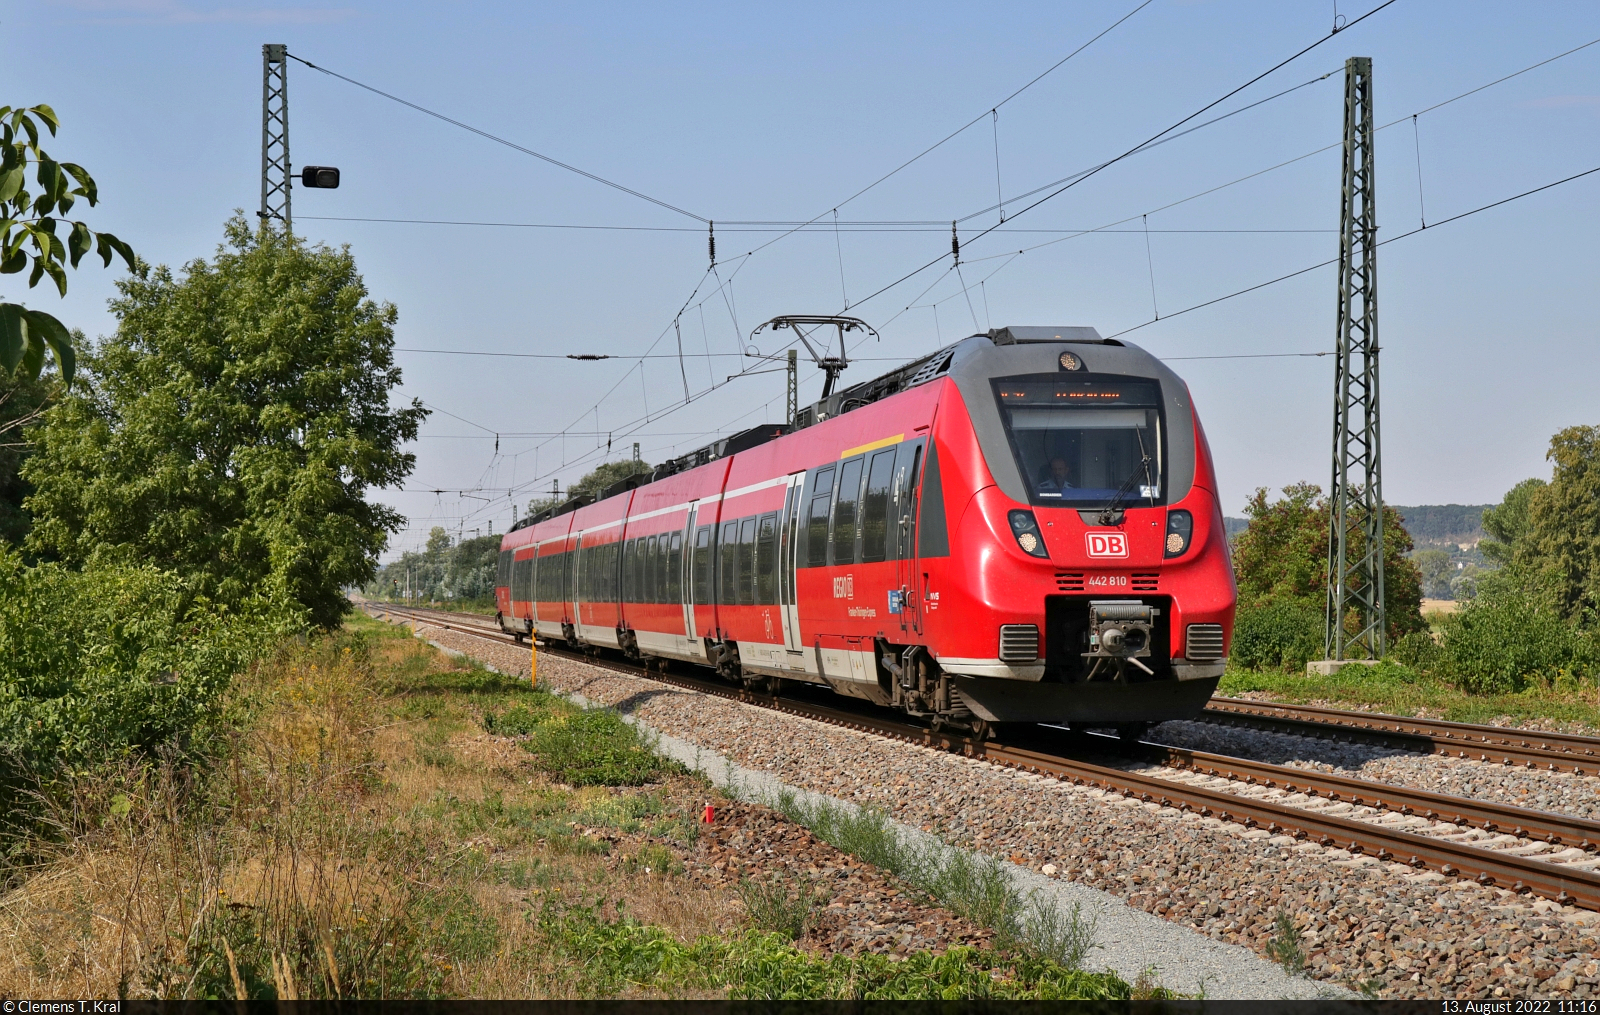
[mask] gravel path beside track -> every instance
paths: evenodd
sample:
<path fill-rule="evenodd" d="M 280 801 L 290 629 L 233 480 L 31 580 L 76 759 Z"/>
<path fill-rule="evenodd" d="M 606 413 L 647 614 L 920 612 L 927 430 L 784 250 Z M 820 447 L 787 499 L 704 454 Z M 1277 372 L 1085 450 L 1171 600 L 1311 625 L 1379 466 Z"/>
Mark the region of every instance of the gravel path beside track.
<path fill-rule="evenodd" d="M 899 821 L 1029 868 L 1120 896 L 1132 906 L 1220 940 L 1264 953 L 1280 909 L 1302 926 L 1309 973 L 1320 980 L 1370 986 L 1386 998 L 1541 997 L 1573 999 L 1600 998 L 1600 914 L 1563 910 L 1545 901 L 1528 904 L 1512 894 L 1277 837 L 966 759 L 681 690 L 546 653 L 540 657 L 540 682 L 632 712 L 656 729 L 726 755 L 737 764 L 834 798 L 882 808 Z M 509 672 L 527 673 L 528 650 L 424 626 L 429 637 Z"/>
<path fill-rule="evenodd" d="M 1196 722 L 1166 722 L 1153 729 L 1146 739 L 1172 746 L 1333 773 L 1374 781 L 1600 820 L 1600 778 L 1498 765 L 1437 755 L 1421 755 L 1360 743 L 1341 743 L 1274 732 Z"/>

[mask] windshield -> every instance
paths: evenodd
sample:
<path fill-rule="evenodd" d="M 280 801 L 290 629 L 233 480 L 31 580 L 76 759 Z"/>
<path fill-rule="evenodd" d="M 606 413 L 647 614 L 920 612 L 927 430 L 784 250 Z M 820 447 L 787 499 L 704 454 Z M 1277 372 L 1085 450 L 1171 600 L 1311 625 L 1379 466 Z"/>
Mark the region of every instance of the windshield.
<path fill-rule="evenodd" d="M 993 385 L 1010 444 L 1034 503 L 1091 508 L 1106 506 L 1114 499 L 1125 505 L 1160 502 L 1164 478 L 1164 463 L 1159 385 L 1151 380 L 1082 375 L 1038 375 L 999 379 Z"/>

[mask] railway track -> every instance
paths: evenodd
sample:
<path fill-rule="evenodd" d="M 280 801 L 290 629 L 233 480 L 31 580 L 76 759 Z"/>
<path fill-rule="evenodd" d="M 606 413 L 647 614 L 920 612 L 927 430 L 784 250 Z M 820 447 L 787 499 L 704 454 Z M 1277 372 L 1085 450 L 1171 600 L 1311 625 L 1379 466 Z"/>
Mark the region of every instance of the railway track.
<path fill-rule="evenodd" d="M 1600 739 L 1564 734 L 1351 711 L 1312 706 L 1293 706 L 1215 697 L 1199 719 L 1223 726 L 1239 726 L 1325 739 L 1359 741 L 1402 750 L 1584 775 L 1600 775 Z"/>
<path fill-rule="evenodd" d="M 1147 743 L 1125 747 L 1112 738 L 1035 732 L 1014 744 L 979 740 L 860 712 L 791 698 L 776 698 L 703 678 L 647 671 L 643 666 L 574 655 L 593 665 L 730 699 L 1030 772 L 1266 832 L 1403 865 L 1600 911 L 1600 855 L 1588 851 L 1600 843 L 1600 823 L 1561 815 Z M 503 643 L 515 641 L 487 619 L 411 607 L 363 604 L 371 610 Z M 1176 771 L 1159 775 L 1144 774 L 1071 756 L 1090 752 L 1117 753 Z"/>

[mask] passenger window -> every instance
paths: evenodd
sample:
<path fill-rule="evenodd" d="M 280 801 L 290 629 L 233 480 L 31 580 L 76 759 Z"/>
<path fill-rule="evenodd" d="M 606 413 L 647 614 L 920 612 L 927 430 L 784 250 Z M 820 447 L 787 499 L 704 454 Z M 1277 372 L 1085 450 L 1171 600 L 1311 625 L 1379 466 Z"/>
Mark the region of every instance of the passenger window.
<path fill-rule="evenodd" d="M 743 605 L 754 605 L 756 601 L 754 585 L 755 543 L 756 520 L 753 516 L 741 520 L 739 531 L 738 568 L 738 604 Z"/>
<path fill-rule="evenodd" d="M 666 587 L 666 566 L 669 538 L 666 533 L 655 537 L 651 555 L 652 567 L 652 602 L 659 604 L 669 602 Z"/>
<path fill-rule="evenodd" d="M 671 534 L 667 560 L 666 589 L 666 603 L 681 603 L 682 532 L 675 532 Z"/>
<path fill-rule="evenodd" d="M 637 548 L 637 540 L 628 540 L 623 543 L 622 584 L 622 597 L 624 602 L 633 603 L 637 602 L 637 591 L 636 576 L 634 570 Z"/>
<path fill-rule="evenodd" d="M 737 533 L 738 521 L 725 522 L 721 528 L 717 551 L 718 567 L 718 582 L 717 603 L 724 605 L 736 605 L 738 601 L 737 588 Z"/>
<path fill-rule="evenodd" d="M 834 475 L 834 466 L 829 466 L 818 471 L 814 479 L 807 523 L 807 566 L 825 566 L 828 562 L 828 519 Z"/>
<path fill-rule="evenodd" d="M 860 483 L 863 470 L 863 459 L 857 458 L 845 463 L 841 468 L 838 494 L 835 502 L 832 539 L 832 561 L 833 565 L 852 564 L 856 562 L 857 513 Z"/>
<path fill-rule="evenodd" d="M 696 531 L 692 562 L 693 582 L 693 602 L 700 605 L 709 605 L 711 601 L 711 544 L 712 528 L 708 526 L 701 526 Z"/>
<path fill-rule="evenodd" d="M 642 541 L 644 552 L 640 556 L 640 569 L 643 573 L 643 579 L 638 586 L 638 602 L 661 602 L 656 594 L 656 536 L 645 536 Z"/>
<path fill-rule="evenodd" d="M 875 562 L 887 559 L 888 547 L 890 487 L 893 479 L 896 450 L 891 448 L 872 455 L 862 507 L 862 562 Z"/>
<path fill-rule="evenodd" d="M 778 602 L 777 590 L 778 516 L 774 513 L 760 517 L 756 541 L 756 603 L 761 604 L 774 604 Z"/>

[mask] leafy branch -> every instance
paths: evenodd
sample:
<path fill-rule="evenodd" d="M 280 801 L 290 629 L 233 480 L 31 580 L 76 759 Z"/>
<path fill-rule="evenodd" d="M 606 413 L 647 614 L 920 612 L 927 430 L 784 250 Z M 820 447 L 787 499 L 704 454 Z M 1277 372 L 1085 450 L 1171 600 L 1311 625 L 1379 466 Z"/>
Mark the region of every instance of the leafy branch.
<path fill-rule="evenodd" d="M 28 284 L 31 289 L 48 275 L 63 297 L 68 287 L 65 266 L 75 268 L 92 249 L 108 268 L 115 254 L 132 270 L 137 257 L 127 243 L 110 233 L 93 230 L 85 222 L 65 218 L 80 198 L 93 208 L 98 202 L 98 189 L 92 177 L 81 165 L 53 160 L 40 145 L 41 122 L 53 138 L 60 122 L 50 106 L 42 104 L 27 108 L 0 106 L 0 274 L 17 274 L 32 266 Z M 77 361 L 68 329 L 52 315 L 17 304 L 0 302 L 0 369 L 9 374 L 21 368 L 32 379 L 41 373 L 47 348 L 55 357 L 65 383 L 71 384 Z M 27 189 L 27 175 L 31 165 L 37 192 Z"/>

